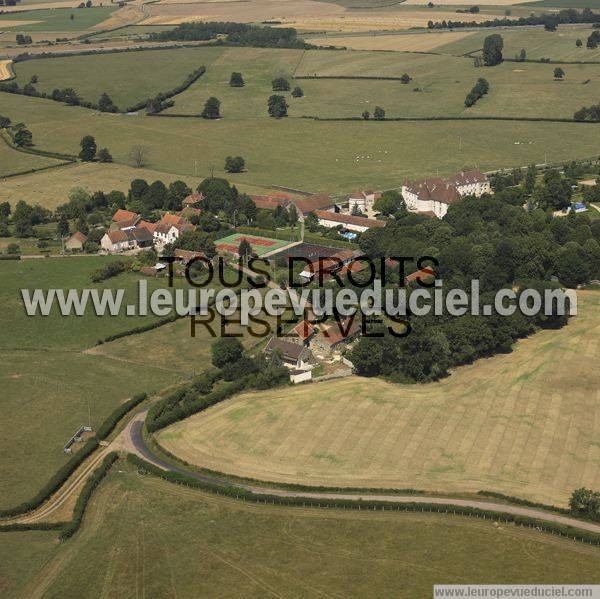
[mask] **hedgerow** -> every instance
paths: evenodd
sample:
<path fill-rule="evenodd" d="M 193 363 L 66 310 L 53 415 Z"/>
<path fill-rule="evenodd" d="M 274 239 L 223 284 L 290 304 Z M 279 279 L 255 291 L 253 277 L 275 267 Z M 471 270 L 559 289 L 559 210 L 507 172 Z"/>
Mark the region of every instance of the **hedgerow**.
<path fill-rule="evenodd" d="M 449 504 L 425 503 L 400 503 L 359 499 L 354 500 L 339 498 L 319 498 L 313 497 L 256 493 L 242 487 L 238 487 L 224 482 L 209 482 L 184 473 L 164 470 L 132 454 L 128 454 L 127 460 L 136 467 L 141 474 L 149 474 L 180 485 L 209 491 L 230 497 L 259 503 L 289 506 L 356 509 L 445 513 L 456 515 L 471 516 L 524 526 L 585 542 L 600 545 L 600 534 L 577 529 L 573 527 L 529 517 L 511 514 L 503 512 Z"/>
<path fill-rule="evenodd" d="M 11 508 L 0 510 L 0 517 L 9 517 L 26 513 L 35 509 L 38 507 L 60 488 L 76 469 L 82 464 L 84 460 L 98 448 L 99 444 L 97 438 L 90 438 L 83 446 L 80 450 L 76 453 L 61 467 L 32 499 Z"/>
<path fill-rule="evenodd" d="M 96 488 L 106 475 L 114 463 L 119 457 L 117 452 L 111 452 L 105 456 L 100 466 L 96 468 L 86 482 L 76 502 L 73 514 L 73 518 L 71 522 L 64 526 L 59 537 L 61 541 L 67 540 L 78 530 L 82 522 L 86 507 Z"/>

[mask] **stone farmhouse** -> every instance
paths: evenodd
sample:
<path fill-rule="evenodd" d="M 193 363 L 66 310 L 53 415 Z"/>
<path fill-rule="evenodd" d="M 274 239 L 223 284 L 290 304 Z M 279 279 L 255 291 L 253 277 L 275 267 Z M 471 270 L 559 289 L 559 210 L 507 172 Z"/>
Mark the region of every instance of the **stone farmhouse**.
<path fill-rule="evenodd" d="M 491 193 L 490 183 L 486 175 L 478 170 L 461 172 L 447 179 L 437 178 L 432 178 L 419 181 L 406 181 L 402 187 L 402 195 L 409 211 L 417 212 L 441 218 L 447 213 L 449 205 L 465 196 L 472 195 L 478 197 L 486 193 Z"/>
<path fill-rule="evenodd" d="M 348 200 L 348 210 L 351 214 L 356 209 L 357 209 L 364 213 L 373 209 L 374 202 L 382 195 L 380 194 L 369 190 L 367 191 L 356 191 L 349 195 Z"/>

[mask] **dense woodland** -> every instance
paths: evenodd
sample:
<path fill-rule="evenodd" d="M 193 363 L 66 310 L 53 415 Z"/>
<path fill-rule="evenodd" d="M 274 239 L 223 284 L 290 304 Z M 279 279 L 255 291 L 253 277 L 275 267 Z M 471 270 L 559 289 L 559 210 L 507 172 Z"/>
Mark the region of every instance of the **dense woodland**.
<path fill-rule="evenodd" d="M 245 46 L 287 48 L 302 48 L 309 47 L 303 40 L 297 37 L 297 31 L 293 28 L 274 28 L 241 23 L 227 22 L 191 22 L 181 24 L 173 29 L 150 34 L 150 39 L 164 41 L 201 41 L 218 40 L 224 43 Z"/>
<path fill-rule="evenodd" d="M 444 280 L 444 290 L 462 289 L 469 293 L 472 278 L 480 281 L 482 303 L 492 303 L 496 291 L 503 288 L 517 288 L 519 293 L 526 288 L 541 290 L 562 285 L 573 287 L 588 280 L 600 278 L 600 220 L 591 220 L 587 215 L 571 213 L 564 217 L 554 217 L 540 208 L 524 209 L 521 186 L 518 193 L 512 188 L 481 199 L 468 198 L 452 205 L 442 221 L 412 214 L 405 214 L 388 223 L 385 228 L 372 229 L 361 236 L 359 243 L 365 254 L 374 259 L 393 256 L 433 256 L 439 261 L 438 274 Z M 360 374 L 369 376 L 380 375 L 399 381 L 429 381 L 445 376 L 450 367 L 471 362 L 477 358 L 501 352 L 509 352 L 515 340 L 533 333 L 538 327 L 559 327 L 566 323 L 566 317 L 540 315 L 530 318 L 517 311 L 513 316 L 430 316 L 409 318 L 413 332 L 402 339 L 387 334 L 381 338 L 361 338 L 349 356 Z"/>

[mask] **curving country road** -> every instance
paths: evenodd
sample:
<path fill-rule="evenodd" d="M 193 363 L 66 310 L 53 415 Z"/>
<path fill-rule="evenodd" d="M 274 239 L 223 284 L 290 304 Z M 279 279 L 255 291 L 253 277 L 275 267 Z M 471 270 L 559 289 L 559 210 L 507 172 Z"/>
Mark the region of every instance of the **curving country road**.
<path fill-rule="evenodd" d="M 533 518 L 543 521 L 559 524 L 595 533 L 600 534 L 600 524 L 584 521 L 538 509 L 500 503 L 470 499 L 459 499 L 452 497 L 438 497 L 369 493 L 335 493 L 294 491 L 248 484 L 238 483 L 236 487 L 256 494 L 283 497 L 294 497 L 329 500 L 331 499 L 358 500 L 413 504 L 434 504 L 467 507 Z M 232 486 L 231 481 L 214 475 L 204 474 L 173 465 L 154 454 L 147 445 L 143 436 L 143 424 L 147 412 L 141 412 L 132 419 L 121 434 L 122 447 L 164 470 L 184 474 L 202 482 L 222 486 Z"/>

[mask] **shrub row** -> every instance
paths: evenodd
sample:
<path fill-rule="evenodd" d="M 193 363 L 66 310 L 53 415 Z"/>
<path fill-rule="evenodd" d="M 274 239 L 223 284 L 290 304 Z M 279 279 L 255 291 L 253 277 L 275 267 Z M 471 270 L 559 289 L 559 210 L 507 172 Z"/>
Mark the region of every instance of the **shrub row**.
<path fill-rule="evenodd" d="M 403 77 L 389 76 L 366 76 L 344 75 L 305 75 L 303 76 L 295 76 L 294 79 L 301 80 L 327 79 L 344 80 L 371 80 L 394 81 L 401 81 Z"/>
<path fill-rule="evenodd" d="M 17 254 L 2 254 L 4 255 L 0 255 L 0 260 L 20 260 L 21 258 L 21 256 Z"/>
<path fill-rule="evenodd" d="M 85 459 L 99 447 L 99 440 L 105 439 L 114 429 L 120 419 L 136 406 L 147 398 L 147 393 L 142 393 L 135 396 L 115 409 L 99 427 L 95 437 L 88 440 L 81 449 L 74 454 L 53 476 L 47 484 L 32 499 L 12 508 L 0 510 L 0 517 L 11 517 L 32 511 L 38 507 L 60 488 Z M 4 259 L 1 255 L 0 259 Z"/>
<path fill-rule="evenodd" d="M 96 103 L 80 99 L 74 90 L 70 89 L 59 90 L 57 89 L 51 93 L 41 92 L 35 89 L 34 85 L 28 84 L 21 89 L 15 81 L 0 83 L 0 91 L 15 94 L 41 98 L 95 110 L 100 110 L 100 106 Z M 124 112 L 136 112 L 146 107 L 149 103 L 154 102 L 162 110 L 173 105 L 173 103 L 164 101 L 186 90 L 205 73 L 206 69 L 202 66 L 190 73 L 183 83 L 168 91 L 159 93 L 152 99 L 147 99 L 137 103 L 132 106 L 127 108 Z M 117 111 L 115 106 L 113 111 Z"/>
<path fill-rule="evenodd" d="M 275 230 L 271 231 L 271 230 L 266 231 L 266 230 L 249 226 L 241 226 L 236 229 L 237 233 L 238 232 L 250 235 L 265 236 L 284 241 L 294 242 L 299 240 L 299 236 L 292 231 L 288 232 L 281 231 Z"/>
<path fill-rule="evenodd" d="M 483 78 L 479 78 L 476 83 L 470 91 L 467 96 L 464 103 L 466 107 L 470 107 L 474 105 L 478 100 L 488 93 L 489 89 L 489 84 L 487 80 Z"/>
<path fill-rule="evenodd" d="M 189 315 L 180 315 L 176 313 L 148 324 L 139 326 L 111 335 L 99 340 L 95 344 L 96 346 L 116 340 L 124 337 L 149 331 L 164 325 L 175 321 Z M 208 304 L 209 306 L 213 304 L 215 300 L 214 297 L 209 300 Z M 236 289 L 236 294 L 240 293 L 242 289 Z"/>
<path fill-rule="evenodd" d="M 309 232 L 305 230 L 304 241 L 306 243 L 313 243 L 319 245 L 329 246 L 341 248 L 355 249 L 357 247 L 354 243 L 340 239 L 334 239 L 323 237 L 314 233 Z"/>
<path fill-rule="evenodd" d="M 114 429 L 120 420 L 130 411 L 146 399 L 148 395 L 145 393 L 142 393 L 135 395 L 130 399 L 117 407 L 101 425 L 96 433 L 96 437 L 101 440 L 106 439 L 108 436 Z"/>
<path fill-rule="evenodd" d="M 96 450 L 99 445 L 97 438 L 91 438 L 86 442 L 82 448 L 78 451 L 59 469 L 36 495 L 33 499 L 22 503 L 14 507 L 3 510 L 0 510 L 0 517 L 9 517 L 19 515 L 33 510 L 38 507 L 60 488 L 76 469 L 82 464 L 84 460 Z"/>
<path fill-rule="evenodd" d="M 91 277 L 92 282 L 97 283 L 101 282 L 125 272 L 128 267 L 128 263 L 123 260 L 115 260 L 92 272 Z"/>
<path fill-rule="evenodd" d="M 86 507 L 96 488 L 106 475 L 114 463 L 119 457 L 117 452 L 110 452 L 103 460 L 101 465 L 97 468 L 93 472 L 86 482 L 75 504 L 72 521 L 63 528 L 59 537 L 61 541 L 67 540 L 78 530 L 81 524 Z"/>
<path fill-rule="evenodd" d="M 246 377 L 238 380 L 223 383 L 217 388 L 205 394 L 199 392 L 194 399 L 186 398 L 185 402 L 180 401 L 190 392 L 190 388 L 175 393 L 164 402 L 156 404 L 150 410 L 146 419 L 146 427 L 149 432 L 154 432 L 217 404 L 242 391 L 247 387 Z M 221 376 L 219 371 L 216 375 L 211 372 L 211 376 Z"/>
<path fill-rule="evenodd" d="M 570 123 L 575 122 L 573 118 L 528 117 L 490 116 L 432 116 L 430 117 L 387 117 L 380 119 L 372 119 L 368 122 L 374 122 L 415 121 L 473 121 L 477 120 L 486 121 L 490 120 L 493 121 L 538 122 L 566 122 Z M 355 117 L 324 117 L 305 115 L 298 118 L 308 119 L 325 122 L 364 121 L 363 117 L 359 116 Z"/>
<path fill-rule="evenodd" d="M 600 545 L 600 535 L 559 524 L 507 513 L 449 504 L 421 503 L 399 503 L 364 500 L 357 500 L 285 496 L 262 494 L 256 494 L 246 489 L 226 484 L 210 483 L 180 472 L 166 471 L 132 454 L 128 454 L 127 459 L 130 463 L 137 467 L 139 472 L 156 476 L 170 482 L 184 486 L 206 490 L 231 497 L 251 501 L 291 506 L 305 506 L 351 509 L 358 509 L 450 513 L 457 515 L 471 516 L 508 522 L 523 526 L 534 527 L 538 529 L 586 542 Z"/>
<path fill-rule="evenodd" d="M 168 91 L 159 93 L 153 100 L 157 100 L 161 103 L 170 98 L 181 93 L 187 89 L 203 75 L 206 71 L 206 67 L 202 66 L 190 73 L 183 83 Z M 126 112 L 136 112 L 146 107 L 150 100 L 145 100 L 134 105 L 126 109 Z M 165 104 L 162 109 L 167 108 Z"/>
<path fill-rule="evenodd" d="M 537 502 L 530 501 L 519 497 L 507 495 L 498 492 L 482 490 L 476 494 L 483 496 L 509 501 L 510 503 L 557 512 L 575 517 L 568 508 L 564 508 Z"/>
<path fill-rule="evenodd" d="M 0 532 L 9 532 L 34 531 L 32 530 L 38 531 L 61 530 L 65 526 L 65 522 L 38 522 L 36 523 L 17 523 L 0 526 Z"/>

